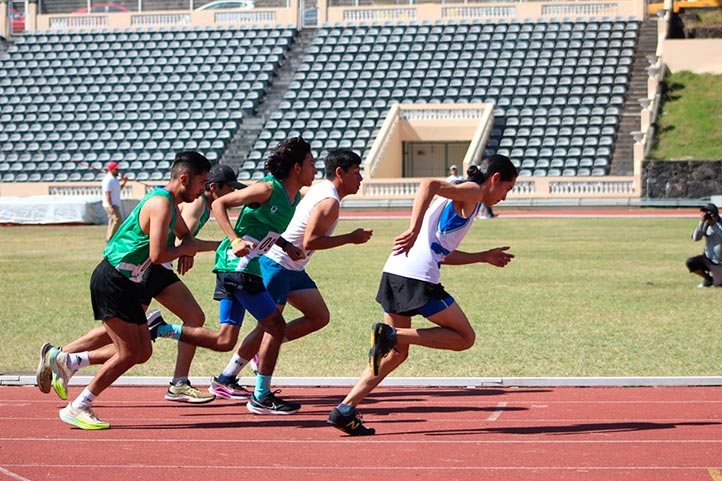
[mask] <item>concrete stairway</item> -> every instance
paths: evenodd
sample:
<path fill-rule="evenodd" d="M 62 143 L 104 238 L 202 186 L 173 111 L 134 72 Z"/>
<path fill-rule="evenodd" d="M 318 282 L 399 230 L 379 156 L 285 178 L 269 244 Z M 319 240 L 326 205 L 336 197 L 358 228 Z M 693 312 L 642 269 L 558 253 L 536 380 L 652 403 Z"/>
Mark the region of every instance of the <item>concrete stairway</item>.
<path fill-rule="evenodd" d="M 647 98 L 647 85 L 648 75 L 646 69 L 650 64 L 646 57 L 655 55 L 657 47 L 657 17 L 645 19 L 641 25 L 639 38 L 635 55 L 627 97 L 623 108 L 610 170 L 610 175 L 628 176 L 633 174 L 633 149 L 634 141 L 630 132 L 640 131 L 640 107 L 639 99 Z"/>
<path fill-rule="evenodd" d="M 302 62 L 302 58 L 307 47 L 313 40 L 316 34 L 316 29 L 304 29 L 299 33 L 287 54 L 285 62 L 272 80 L 269 91 L 262 102 L 257 108 L 256 115 L 247 117 L 242 120 L 237 131 L 222 156 L 220 162 L 229 165 L 238 171 L 246 158 L 263 127 L 269 115 L 276 110 L 289 86 L 291 80 L 297 69 Z"/>

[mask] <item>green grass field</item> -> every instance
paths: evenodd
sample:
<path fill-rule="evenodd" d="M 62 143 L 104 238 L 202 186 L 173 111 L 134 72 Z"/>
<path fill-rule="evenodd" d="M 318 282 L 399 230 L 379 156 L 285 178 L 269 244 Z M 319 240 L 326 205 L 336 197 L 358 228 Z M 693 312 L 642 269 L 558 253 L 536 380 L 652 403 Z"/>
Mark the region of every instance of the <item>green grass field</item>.
<path fill-rule="evenodd" d="M 696 74 L 686 71 L 669 74 L 665 77 L 666 88 L 657 118 L 657 127 L 653 147 L 648 158 L 660 160 L 690 159 L 701 160 L 719 160 L 722 155 L 719 139 L 722 135 L 722 75 Z"/>
<path fill-rule="evenodd" d="M 702 252 L 703 245 L 690 240 L 696 218 L 663 218 L 613 219 L 606 218 L 540 219 L 504 217 L 477 222 L 461 247 L 465 250 L 478 250 L 509 244 L 517 258 L 503 270 L 485 264 L 442 268 L 442 283 L 455 297 L 476 327 L 477 341 L 473 348 L 461 353 L 414 348 L 409 361 L 396 372 L 396 376 L 676 376 L 721 374 L 722 343 L 721 290 L 696 288 L 699 278 L 686 272 L 685 258 Z M 93 328 L 88 286 L 90 274 L 102 256 L 104 226 L 34 227 L 0 227 L 0 278 L 1 372 L 35 372 L 37 351 L 44 341 L 63 344 Z M 406 221 L 357 221 L 340 221 L 338 233 L 362 226 L 375 229 L 373 239 L 364 246 L 347 246 L 317 253 L 307 269 L 317 282 L 332 312 L 330 326 L 304 339 L 283 346 L 276 376 L 357 376 L 367 359 L 370 324 L 382 319 L 381 310 L 374 300 L 380 272 L 394 237 L 407 225 Z M 218 306 L 211 298 L 214 279 L 211 254 L 201 254 L 185 280 L 207 314 L 207 327 L 218 330 Z M 150 362 L 134 368 L 129 374 L 171 376 L 176 342 L 162 339 L 154 343 L 155 353 Z M 216 374 L 226 363 L 230 354 L 199 350 L 190 375 L 201 376 Z M 209 224 L 202 238 L 219 237 L 217 225 Z M 295 313 L 289 307 L 286 318 Z M 425 322 L 416 317 L 416 326 Z M 247 326 L 256 321 L 246 318 Z"/>

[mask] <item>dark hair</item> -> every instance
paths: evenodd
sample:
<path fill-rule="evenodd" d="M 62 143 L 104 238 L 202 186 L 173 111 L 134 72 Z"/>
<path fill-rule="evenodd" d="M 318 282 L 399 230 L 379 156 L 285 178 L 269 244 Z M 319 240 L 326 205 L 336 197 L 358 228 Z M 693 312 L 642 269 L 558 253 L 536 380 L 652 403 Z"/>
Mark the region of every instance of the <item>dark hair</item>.
<path fill-rule="evenodd" d="M 302 164 L 306 157 L 311 151 L 311 145 L 299 136 L 286 139 L 279 143 L 272 151 L 265 163 L 265 170 L 273 175 L 276 179 L 281 180 L 285 179 L 289 174 L 294 164 Z"/>
<path fill-rule="evenodd" d="M 495 154 L 481 160 L 478 166 L 473 164 L 467 169 L 467 180 L 479 184 L 483 184 L 489 177 L 498 172 L 502 181 L 511 181 L 516 179 L 518 175 L 518 171 L 509 158 L 503 155 Z"/>
<path fill-rule="evenodd" d="M 176 154 L 173 164 L 171 167 L 171 178 L 178 178 L 182 174 L 186 173 L 193 177 L 200 174 L 209 172 L 211 168 L 211 162 L 206 157 L 199 153 L 194 151 L 184 151 Z"/>
<path fill-rule="evenodd" d="M 360 166 L 362 161 L 361 157 L 352 150 L 344 149 L 336 149 L 338 150 L 333 150 L 328 153 L 325 159 L 325 175 L 326 179 L 331 180 L 336 177 L 336 170 L 339 166 L 346 173 L 351 167 Z"/>

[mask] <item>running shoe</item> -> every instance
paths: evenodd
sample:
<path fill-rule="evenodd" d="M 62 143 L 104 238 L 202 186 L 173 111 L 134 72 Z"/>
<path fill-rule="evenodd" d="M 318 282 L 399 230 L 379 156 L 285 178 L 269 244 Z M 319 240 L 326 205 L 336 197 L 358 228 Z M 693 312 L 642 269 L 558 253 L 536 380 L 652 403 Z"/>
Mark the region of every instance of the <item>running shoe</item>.
<path fill-rule="evenodd" d="M 153 310 L 148 312 L 146 316 L 147 320 L 148 328 L 150 332 L 151 341 L 155 341 L 158 337 L 158 329 L 162 326 L 167 325 L 167 324 L 162 317 L 161 312 L 157 310 Z"/>
<path fill-rule="evenodd" d="M 68 366 L 67 363 L 68 354 L 56 347 L 51 347 L 47 355 L 49 365 L 52 372 L 52 376 L 51 383 L 54 390 L 60 399 L 65 400 L 67 399 L 67 385 L 74 373 Z"/>
<path fill-rule="evenodd" d="M 110 428 L 110 424 L 99 419 L 95 414 L 90 407 L 82 409 L 74 409 L 71 404 L 69 404 L 59 412 L 60 420 L 84 430 L 97 430 Z"/>
<path fill-rule="evenodd" d="M 283 400 L 275 395 L 276 392 L 268 391 L 260 400 L 256 399 L 255 394 L 252 393 L 247 404 L 247 409 L 254 414 L 276 414 L 287 415 L 296 413 L 301 407 L 300 403 L 294 402 L 288 402 Z"/>
<path fill-rule="evenodd" d="M 227 382 L 223 382 L 217 377 L 212 377 L 210 385 L 208 389 L 209 392 L 220 398 L 239 400 L 249 400 L 251 393 L 242 386 L 238 384 L 237 379 Z"/>
<path fill-rule="evenodd" d="M 706 278 L 696 287 L 700 288 L 704 288 L 711 287 L 713 284 L 713 280 L 710 278 Z"/>
<path fill-rule="evenodd" d="M 198 404 L 207 403 L 213 401 L 216 396 L 211 393 L 202 391 L 192 386 L 190 381 L 186 381 L 180 385 L 171 384 L 168 389 L 164 397 L 166 400 L 180 402 Z"/>
<path fill-rule="evenodd" d="M 375 428 L 366 428 L 363 424 L 361 414 L 355 409 L 348 415 L 344 416 L 336 407 L 331 412 L 326 423 L 352 436 L 366 436 L 375 434 Z"/>
<path fill-rule="evenodd" d="M 259 360 L 258 354 L 255 354 L 252 358 L 250 362 L 251 368 L 253 372 L 257 375 L 258 374 Z"/>
<path fill-rule="evenodd" d="M 371 348 L 369 352 L 369 365 L 374 375 L 378 375 L 381 360 L 388 355 L 391 350 L 397 343 L 396 329 L 384 323 L 377 323 L 372 326 L 371 341 Z"/>
<path fill-rule="evenodd" d="M 48 353 L 53 346 L 49 343 L 45 342 L 41 348 L 39 359 L 39 364 L 36 373 L 36 383 L 41 392 L 45 393 L 49 393 L 52 386 L 52 371 L 48 361 Z"/>

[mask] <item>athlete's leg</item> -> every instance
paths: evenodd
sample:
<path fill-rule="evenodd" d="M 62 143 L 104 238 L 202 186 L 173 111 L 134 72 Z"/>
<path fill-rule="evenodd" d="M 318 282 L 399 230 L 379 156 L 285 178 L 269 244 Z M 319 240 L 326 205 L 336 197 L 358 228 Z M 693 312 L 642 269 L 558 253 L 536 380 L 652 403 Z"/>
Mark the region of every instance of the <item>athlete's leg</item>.
<path fill-rule="evenodd" d="M 182 321 L 184 326 L 195 327 L 202 327 L 205 321 L 205 315 L 190 291 L 183 282 L 175 282 L 161 291 L 155 298 L 158 302 L 168 309 Z M 190 366 L 195 354 L 196 346 L 185 342 L 179 342 L 174 374 L 174 378 L 189 376 Z"/>
<path fill-rule="evenodd" d="M 92 329 L 82 336 L 61 347 L 62 350 L 69 353 L 75 353 L 95 350 L 111 344 L 111 340 L 103 326 L 99 326 Z"/>
<path fill-rule="evenodd" d="M 88 390 L 96 396 L 108 387 L 117 379 L 135 365 L 144 363 L 150 358 L 152 351 L 149 332 L 146 324 L 132 324 L 116 318 L 104 321 L 105 328 L 115 347 L 116 353 L 101 366 L 91 382 L 88 386 Z"/>
<path fill-rule="evenodd" d="M 420 329 L 406 328 L 396 329 L 398 344 L 412 344 L 437 349 L 460 351 L 471 348 L 475 341 L 475 333 L 466 316 L 456 302 L 445 309 L 433 315 L 426 317 L 439 327 L 424 328 Z"/>
<path fill-rule="evenodd" d="M 408 355 L 409 345 L 399 343 L 383 360 L 380 366 L 378 375 L 374 376 L 369 366 L 366 366 L 358 380 L 343 401 L 343 404 L 356 406 L 387 376 L 407 359 Z M 385 323 L 395 327 L 397 330 L 402 329 L 409 328 L 411 324 L 411 317 L 385 313 L 384 318 Z"/>
<path fill-rule="evenodd" d="M 318 289 L 305 289 L 289 293 L 287 300 L 289 304 L 301 312 L 302 316 L 291 321 L 286 325 L 285 337 L 287 341 L 298 339 L 323 328 L 329 323 L 330 315 L 328 308 Z"/>

